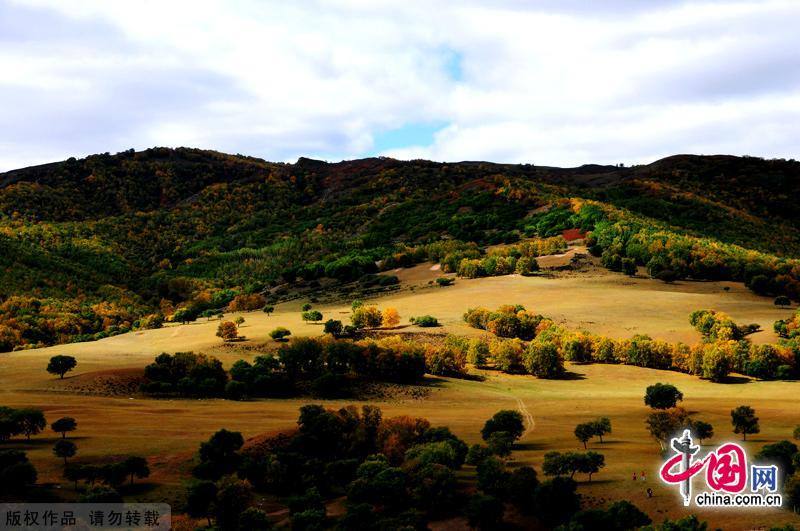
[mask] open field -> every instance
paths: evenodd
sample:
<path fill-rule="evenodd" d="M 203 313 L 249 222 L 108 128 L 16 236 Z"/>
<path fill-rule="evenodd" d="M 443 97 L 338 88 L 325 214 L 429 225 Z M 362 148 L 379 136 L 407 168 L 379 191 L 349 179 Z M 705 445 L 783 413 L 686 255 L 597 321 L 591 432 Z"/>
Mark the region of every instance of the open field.
<path fill-rule="evenodd" d="M 429 378 L 430 394 L 421 399 L 400 398 L 370 402 L 381 407 L 385 416 L 404 414 L 426 417 L 435 425 L 446 425 L 470 444 L 478 441 L 481 424 L 497 410 L 519 408 L 529 413 L 533 421 L 513 455 L 512 463 L 532 464 L 540 471 L 544 453 L 551 450 L 576 450 L 583 448 L 571 433 L 576 424 L 601 416 L 611 417 L 614 431 L 603 445 L 594 440 L 589 447 L 606 455 L 607 468 L 596 474 L 594 483 L 582 482 L 580 488 L 590 504 L 621 498 L 630 500 L 657 521 L 685 514 L 675 490 L 662 487 L 656 478 L 661 459 L 656 444 L 649 436 L 643 423 L 648 411 L 641 400 L 646 386 L 659 381 L 676 384 L 686 395 L 684 407 L 715 426 L 715 444 L 732 438 L 729 411 L 742 403 L 756 408 L 763 431 L 745 444 L 751 454 L 764 444 L 788 438 L 799 421 L 796 398 L 800 383 L 747 381 L 740 384 L 716 385 L 685 374 L 615 365 L 569 365 L 575 378 L 555 381 L 483 371 L 486 381 Z M 318 401 L 334 407 L 353 402 L 298 399 L 237 402 L 222 400 L 155 400 L 133 395 L 89 396 L 65 391 L 77 382 L 135 374 L 158 353 L 190 350 L 210 352 L 229 366 L 235 359 L 254 357 L 258 352 L 247 347 L 267 340 L 269 331 L 279 325 L 288 327 L 297 335 L 318 335 L 322 326 L 303 323 L 298 315 L 302 300 L 279 305 L 271 317 L 261 312 L 247 312 L 241 331 L 249 341 L 225 348 L 214 334 L 219 321 L 204 321 L 123 335 L 91 343 L 72 344 L 0 355 L 0 405 L 40 407 L 50 421 L 62 416 L 75 416 L 80 426 L 74 437 L 79 448 L 78 459 L 90 461 L 128 453 L 148 456 L 153 474 L 136 496 L 145 499 L 179 499 L 198 444 L 222 427 L 240 431 L 247 437 L 293 426 L 300 405 Z M 753 295 L 736 283 L 680 282 L 673 285 L 601 271 L 548 278 L 511 276 L 457 281 L 453 287 L 428 287 L 428 280 L 442 275 L 427 264 L 399 272 L 404 289 L 374 300 L 382 307 L 396 306 L 405 321 L 412 315 L 430 314 L 439 318 L 445 331 L 463 334 L 481 333 L 462 324 L 461 315 L 467 307 L 481 305 L 493 308 L 503 303 L 518 303 L 570 326 L 621 338 L 644 332 L 658 338 L 695 342 L 699 337 L 688 324 L 687 313 L 698 308 L 723 310 L 740 322 L 757 322 L 766 330 L 751 337 L 757 342 L 773 341 L 772 322 L 789 312 L 775 309 L 771 300 Z M 800 521 L 788 510 L 705 512 L 691 510 L 723 529 L 746 529 Z M 26 444 L 18 440 L 9 444 L 26 450 L 40 473 L 40 482 L 59 482 L 62 465 L 50 452 L 55 435 L 48 431 Z M 77 370 L 61 382 L 44 371 L 48 357 L 65 353 L 78 358 Z M 347 321 L 349 304 L 315 306 L 327 317 Z M 646 471 L 648 482 L 632 482 L 632 472 Z M 649 485 L 656 493 L 650 500 L 644 493 Z M 62 487 L 69 498 L 69 485 Z M 410 326 L 402 331 L 421 330 Z"/>

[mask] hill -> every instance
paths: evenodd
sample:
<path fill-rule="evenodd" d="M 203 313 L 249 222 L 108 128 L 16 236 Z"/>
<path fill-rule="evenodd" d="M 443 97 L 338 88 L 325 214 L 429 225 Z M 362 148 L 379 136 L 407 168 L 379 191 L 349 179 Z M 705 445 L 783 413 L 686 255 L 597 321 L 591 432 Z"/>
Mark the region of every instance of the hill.
<path fill-rule="evenodd" d="M 591 165 L 571 169 L 479 162 L 441 163 L 376 158 L 330 163 L 301 158 L 294 164 L 271 163 L 255 158 L 200 150 L 158 148 L 95 156 L 0 173 L 0 299 L 0 350 L 98 338 L 157 323 L 159 318 L 141 320 L 148 314 L 170 315 L 180 306 L 195 314 L 227 306 L 239 295 L 239 309 L 291 296 L 295 288 L 351 282 L 391 267 L 432 259 L 455 271 L 461 260 L 481 258 L 489 245 L 557 235 L 564 229 L 577 228 L 591 232 L 588 243 L 610 269 L 619 269 L 625 257 L 645 267 L 654 276 L 666 270 L 678 277 L 745 281 L 755 292 L 800 297 L 800 211 L 795 199 L 800 191 L 800 163 L 793 161 L 682 155 L 631 168 Z"/>

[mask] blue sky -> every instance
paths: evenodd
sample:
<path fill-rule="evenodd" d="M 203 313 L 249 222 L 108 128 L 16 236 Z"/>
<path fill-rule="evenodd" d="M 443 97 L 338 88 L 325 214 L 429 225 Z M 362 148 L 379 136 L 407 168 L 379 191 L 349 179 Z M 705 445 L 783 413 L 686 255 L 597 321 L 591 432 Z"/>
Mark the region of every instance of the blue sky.
<path fill-rule="evenodd" d="M 420 0 L 185 1 L 0 0 L 0 170 L 100 152 L 184 145 L 288 161 L 304 156 L 335 160 L 377 155 L 450 161 L 484 160 L 570 166 L 586 163 L 645 163 L 675 153 L 721 153 L 797 158 L 800 129 L 800 37 L 800 3 L 792 0 L 710 0 L 705 2 L 612 0 L 591 3 L 580 0 L 439 0 L 436 5 Z"/>

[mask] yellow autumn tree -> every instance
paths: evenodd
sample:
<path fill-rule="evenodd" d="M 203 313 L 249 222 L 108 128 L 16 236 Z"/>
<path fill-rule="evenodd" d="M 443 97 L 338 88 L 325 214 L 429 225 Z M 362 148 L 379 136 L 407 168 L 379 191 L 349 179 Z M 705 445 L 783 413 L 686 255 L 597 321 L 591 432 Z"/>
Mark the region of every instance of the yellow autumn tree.
<path fill-rule="evenodd" d="M 397 326 L 400 322 L 400 316 L 398 310 L 392 307 L 384 309 L 382 318 L 383 326 L 388 327 L 392 327 Z"/>

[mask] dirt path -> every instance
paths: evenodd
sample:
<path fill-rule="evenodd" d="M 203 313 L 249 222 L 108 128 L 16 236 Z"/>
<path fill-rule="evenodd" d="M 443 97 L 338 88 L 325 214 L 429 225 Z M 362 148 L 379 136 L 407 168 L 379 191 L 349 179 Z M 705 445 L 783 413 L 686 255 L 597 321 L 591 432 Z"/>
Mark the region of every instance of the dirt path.
<path fill-rule="evenodd" d="M 535 423 L 534 419 L 532 415 L 527 408 L 522 399 L 518 397 L 514 397 L 517 403 L 517 407 L 524 419 L 525 429 L 523 436 L 535 428 Z"/>

